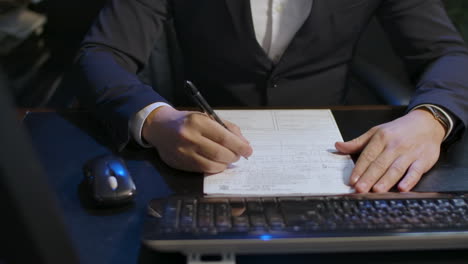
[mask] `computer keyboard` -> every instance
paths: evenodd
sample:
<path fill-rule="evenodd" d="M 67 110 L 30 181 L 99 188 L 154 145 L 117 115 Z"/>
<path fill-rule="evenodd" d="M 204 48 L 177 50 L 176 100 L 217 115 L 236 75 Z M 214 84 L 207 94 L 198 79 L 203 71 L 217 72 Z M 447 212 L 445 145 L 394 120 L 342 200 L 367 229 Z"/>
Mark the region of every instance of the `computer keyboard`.
<path fill-rule="evenodd" d="M 445 195 L 422 196 L 418 195 L 394 195 L 390 198 L 377 195 L 362 196 L 358 195 L 351 196 L 230 198 L 173 197 L 150 201 L 148 208 L 149 216 L 146 222 L 143 238 L 144 243 L 154 249 L 166 251 L 198 252 L 213 253 L 227 250 L 239 253 L 286 252 L 308 252 L 413 249 L 448 248 L 468 248 L 468 200 L 465 196 Z"/>

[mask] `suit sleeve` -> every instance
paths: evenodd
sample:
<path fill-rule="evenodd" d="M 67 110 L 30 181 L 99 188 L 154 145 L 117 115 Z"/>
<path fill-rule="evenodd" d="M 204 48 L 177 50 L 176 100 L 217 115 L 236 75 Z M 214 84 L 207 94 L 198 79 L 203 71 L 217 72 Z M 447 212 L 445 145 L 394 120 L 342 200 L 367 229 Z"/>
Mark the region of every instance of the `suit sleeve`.
<path fill-rule="evenodd" d="M 78 80 L 83 82 L 79 89 L 80 97 L 80 103 L 92 109 L 96 116 L 109 130 L 112 140 L 117 146 L 119 150 L 123 149 L 130 139 L 128 124 L 131 117 L 146 106 L 155 102 L 167 102 L 153 88 L 141 82 L 135 74 L 142 68 L 149 58 L 156 41 L 163 38 L 165 24 L 168 19 L 168 11 L 167 4 L 162 0 L 111 0 L 102 10 L 82 42 L 76 62 L 75 72 L 79 75 Z"/>
<path fill-rule="evenodd" d="M 389 36 L 396 51 L 404 60 L 408 71 L 416 84 L 416 89 L 407 109 L 411 109 L 420 104 L 432 104 L 440 106 L 447 110 L 455 117 L 456 125 L 453 132 L 448 141 L 452 141 L 462 135 L 468 122 L 468 48 L 447 15 L 441 0 L 383 0 L 378 11 L 378 18 Z"/>

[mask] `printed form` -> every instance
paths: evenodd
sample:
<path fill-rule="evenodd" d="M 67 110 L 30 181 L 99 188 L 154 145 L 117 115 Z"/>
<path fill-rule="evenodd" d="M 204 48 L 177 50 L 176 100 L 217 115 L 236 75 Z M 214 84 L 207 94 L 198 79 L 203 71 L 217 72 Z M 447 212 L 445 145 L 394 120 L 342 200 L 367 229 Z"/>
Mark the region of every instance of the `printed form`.
<path fill-rule="evenodd" d="M 339 194 L 355 192 L 353 188 L 347 185 L 354 163 L 349 155 L 339 154 L 334 147 L 335 142 L 343 140 L 333 116 L 330 110 L 218 110 L 217 112 L 220 117 L 235 123 L 241 128 L 243 134 L 250 142 L 253 148 L 253 155 L 247 160 L 242 158 L 221 173 L 205 175 L 204 180 L 204 194 L 211 196 L 278 196 L 301 195 Z"/>

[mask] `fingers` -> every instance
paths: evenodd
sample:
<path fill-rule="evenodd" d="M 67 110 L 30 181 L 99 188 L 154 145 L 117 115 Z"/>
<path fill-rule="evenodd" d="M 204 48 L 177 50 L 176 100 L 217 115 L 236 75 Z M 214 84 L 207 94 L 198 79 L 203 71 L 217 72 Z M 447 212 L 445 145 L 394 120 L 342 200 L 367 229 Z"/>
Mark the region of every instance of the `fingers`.
<path fill-rule="evenodd" d="M 420 170 L 412 170 L 407 172 L 408 167 L 418 164 L 419 161 L 417 156 L 408 154 L 399 155 L 399 152 L 388 148 L 384 150 L 376 157 L 372 161 L 373 154 L 366 154 L 367 147 L 361 155 L 352 174 L 350 181 L 354 185 L 355 189 L 358 193 L 365 193 L 371 191 L 379 193 L 389 191 L 406 173 L 409 182 L 414 183 L 408 190 L 412 188 L 421 177 L 422 173 L 416 173 Z M 405 184 L 406 187 L 409 184 Z"/>
<path fill-rule="evenodd" d="M 181 169 L 187 171 L 199 172 L 206 173 L 217 173 L 223 171 L 227 168 L 228 164 L 213 161 L 200 155 L 193 155 L 193 153 L 187 153 L 186 150 L 182 150 L 179 152 L 173 152 L 172 155 L 161 155 L 161 151 L 158 150 L 163 161 L 168 165 L 174 168 Z"/>
<path fill-rule="evenodd" d="M 409 167 L 408 171 L 405 176 L 402 180 L 398 185 L 398 187 L 399 191 L 403 192 L 407 192 L 411 190 L 419 181 L 424 173 L 426 173 L 432 166 L 429 162 L 429 164 L 421 160 L 417 160 Z"/>
<path fill-rule="evenodd" d="M 361 136 L 345 143 L 345 150 L 338 150 L 342 152 L 345 151 L 351 151 L 343 153 L 353 153 L 365 147 L 365 148 L 361 154 L 350 177 L 350 184 L 355 185 L 361 177 L 367 170 L 372 163 L 373 163 L 366 179 L 365 177 L 356 188 L 363 192 L 367 192 L 369 188 L 369 184 L 375 182 L 372 182 L 374 175 L 382 175 L 388 166 L 391 159 L 392 159 L 392 155 L 384 155 L 377 159 L 381 154 L 385 147 L 384 142 L 381 137 L 374 137 L 376 129 L 372 129 Z"/>
<path fill-rule="evenodd" d="M 219 124 L 214 121 L 210 119 L 204 124 L 204 128 L 200 130 L 202 136 L 207 138 L 228 149 L 234 153 L 235 155 L 240 156 L 247 158 L 251 155 L 253 151 L 247 140 L 243 137 L 238 127 L 231 123 L 226 124 L 230 130 L 227 130 Z"/>
<path fill-rule="evenodd" d="M 201 136 L 198 142 L 196 150 L 195 148 L 196 153 L 212 161 L 213 161 L 225 164 L 229 164 L 235 162 L 239 160 L 240 156 L 233 152 L 229 149 Z"/>
<path fill-rule="evenodd" d="M 376 127 L 372 134 L 372 138 L 370 139 L 362 152 L 350 177 L 350 184 L 354 186 L 356 191 L 360 193 L 365 193 L 371 190 L 375 192 L 384 192 L 389 190 L 405 173 L 407 169 L 416 158 L 414 154 L 405 154 L 410 148 L 399 140 L 397 135 L 391 131 Z"/>
<path fill-rule="evenodd" d="M 370 191 L 377 192 L 385 192 L 389 190 L 399 182 L 398 187 L 400 191 L 408 191 L 412 189 L 426 172 L 433 166 L 439 157 L 441 140 L 438 131 L 434 131 L 430 129 L 432 120 L 413 114 L 373 128 L 361 136 L 348 142 L 342 143 L 336 143 L 337 149 L 344 153 L 351 153 L 362 151 L 350 176 L 350 183 L 358 193 L 365 193 Z"/>
<path fill-rule="evenodd" d="M 376 132 L 378 128 L 379 127 L 375 127 L 358 137 L 346 142 L 336 142 L 335 145 L 336 149 L 341 152 L 345 154 L 350 154 L 358 152 L 362 150 L 368 143 Z"/>
<path fill-rule="evenodd" d="M 382 151 L 384 147 L 377 143 L 369 145 L 361 154 L 351 175 L 350 180 L 350 184 L 354 185 L 357 192 L 365 193 L 369 191 L 374 185 L 386 172 L 389 167 L 393 161 L 396 153 L 389 151 Z"/>
<path fill-rule="evenodd" d="M 212 173 L 222 171 L 230 164 L 239 160 L 240 156 L 248 157 L 252 154 L 252 149 L 245 138 L 238 136 L 241 135 L 239 128 L 230 122 L 226 124 L 231 131 L 225 128 L 205 115 L 198 113 L 194 113 L 188 116 L 184 126 L 185 131 L 185 143 L 183 147 L 184 154 L 190 158 L 193 163 L 186 166 L 195 167 L 197 171 L 202 171 L 208 173 Z"/>
<path fill-rule="evenodd" d="M 198 113 L 194 113 L 188 116 L 182 129 L 179 131 L 182 137 L 181 150 L 182 154 L 193 157 L 195 162 L 200 162 L 200 167 L 204 172 L 213 171 L 209 167 L 205 166 L 207 162 L 203 159 L 217 163 L 224 164 L 225 166 L 239 160 L 240 156 L 249 156 L 252 151 L 250 146 L 242 139 L 205 115 Z"/>
<path fill-rule="evenodd" d="M 395 160 L 390 166 L 387 170 L 385 174 L 379 179 L 372 189 L 373 191 L 378 193 L 385 192 L 391 189 L 400 179 L 406 172 L 408 168 L 414 160 L 412 157 L 406 156 L 402 156 Z"/>
<path fill-rule="evenodd" d="M 245 142 L 248 144 L 250 144 L 250 142 L 243 136 L 239 127 L 233 123 L 229 121 L 225 120 L 223 120 L 223 121 L 230 131 L 239 137 Z"/>
<path fill-rule="evenodd" d="M 252 149 L 245 139 L 240 137 L 240 130 L 232 124 L 231 127 L 235 133 L 229 131 L 202 113 L 195 112 L 179 111 L 172 108 L 163 107 L 157 114 L 151 117 L 147 121 L 146 129 L 144 133 L 145 139 L 156 148 L 163 161 L 170 166 L 181 170 L 212 173 L 223 171 L 230 164 L 237 161 L 241 155 L 248 156 L 252 153 Z"/>

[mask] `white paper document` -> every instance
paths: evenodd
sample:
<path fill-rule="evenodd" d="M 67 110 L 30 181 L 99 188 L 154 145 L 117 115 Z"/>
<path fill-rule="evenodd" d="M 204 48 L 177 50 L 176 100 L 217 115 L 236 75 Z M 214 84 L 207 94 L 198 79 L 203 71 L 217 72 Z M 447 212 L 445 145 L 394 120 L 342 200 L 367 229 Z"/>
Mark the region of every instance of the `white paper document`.
<path fill-rule="evenodd" d="M 335 141 L 343 141 L 338 127 L 330 110 L 218 110 L 217 114 L 222 118 L 235 123 L 241 128 L 243 134 L 250 142 L 253 149 L 253 155 L 247 160 L 242 158 L 223 172 L 204 176 L 204 191 L 205 195 L 222 196 L 278 196 L 301 195 L 336 194 L 349 193 L 355 191 L 347 184 L 354 164 L 349 155 L 338 154 L 334 147 Z"/>

